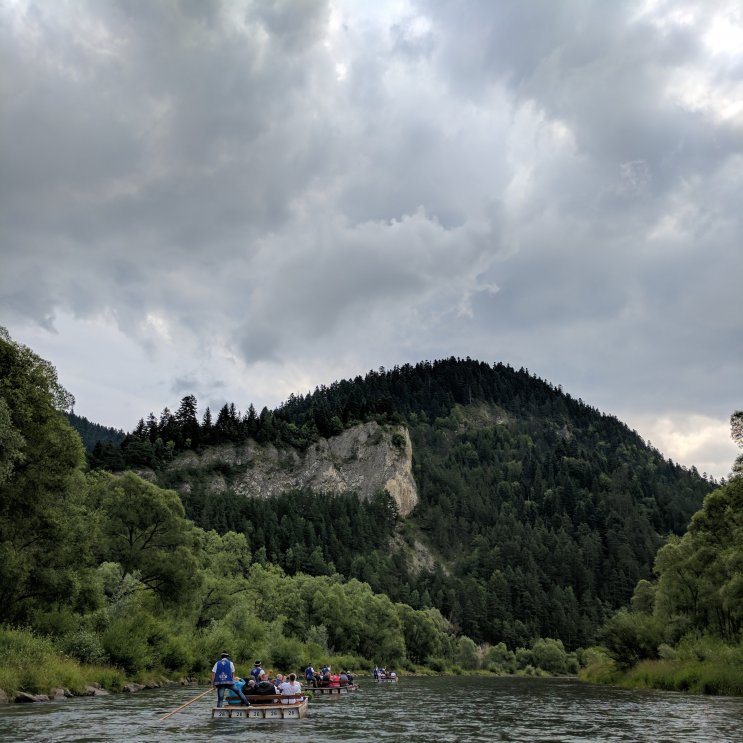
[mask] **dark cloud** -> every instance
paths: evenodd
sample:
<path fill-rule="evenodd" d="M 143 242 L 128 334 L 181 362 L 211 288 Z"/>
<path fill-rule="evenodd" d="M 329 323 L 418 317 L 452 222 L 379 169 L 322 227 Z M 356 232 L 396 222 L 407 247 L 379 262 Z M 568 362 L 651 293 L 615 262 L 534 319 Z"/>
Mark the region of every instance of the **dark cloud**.
<path fill-rule="evenodd" d="M 23 0 L 0 8 L 0 62 L 5 70 L 0 130 L 0 222 L 3 226 L 0 314 L 11 330 L 48 349 L 75 384 L 78 403 L 106 404 L 98 379 L 87 393 L 85 369 L 118 390 L 121 420 L 112 422 L 105 409 L 80 412 L 121 426 L 192 391 L 214 408 L 229 400 L 274 405 L 293 393 L 377 367 L 455 354 L 525 366 L 609 412 L 624 412 L 691 456 L 689 421 L 705 420 L 704 458 L 730 409 L 740 405 L 741 215 L 743 20 L 732 1 L 446 3 L 244 2 L 80 2 L 72 6 Z M 79 361 L 91 339 L 104 346 L 128 384 Z"/>

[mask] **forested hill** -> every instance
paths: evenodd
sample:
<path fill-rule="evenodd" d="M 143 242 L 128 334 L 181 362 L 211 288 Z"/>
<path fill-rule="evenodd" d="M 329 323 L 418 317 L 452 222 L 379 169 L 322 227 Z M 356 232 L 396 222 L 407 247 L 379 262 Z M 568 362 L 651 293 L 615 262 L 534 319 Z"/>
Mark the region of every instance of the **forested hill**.
<path fill-rule="evenodd" d="M 142 420 L 117 451 L 102 452 L 93 465 L 154 467 L 162 485 L 176 485 L 165 465 L 182 450 L 248 439 L 301 449 L 320 438 L 368 420 L 406 424 L 410 432 L 419 504 L 404 522 L 384 517 L 383 503 L 302 493 L 266 500 L 249 500 L 230 492 L 214 495 L 197 476 L 182 496 L 189 517 L 205 528 L 244 532 L 257 559 L 281 564 L 288 572 L 339 573 L 366 581 L 376 590 L 417 607 L 435 606 L 463 632 L 475 640 L 519 646 L 538 636 L 560 638 L 571 648 L 592 643 L 596 630 L 612 610 L 627 603 L 638 580 L 650 576 L 655 553 L 668 533 L 681 533 L 713 484 L 666 459 L 616 418 L 602 413 L 521 369 L 455 358 L 370 372 L 364 377 L 335 382 L 306 396 L 293 396 L 276 410 L 239 412 L 234 405 L 225 405 L 214 421 L 209 410 L 197 421 L 195 397 L 185 397 L 177 411 Z M 229 483 L 229 467 L 219 473 Z"/>
<path fill-rule="evenodd" d="M 125 434 L 122 430 L 104 426 L 93 422 L 83 416 L 79 416 L 72 412 L 64 413 L 71 426 L 77 431 L 81 438 L 86 451 L 91 452 L 98 443 L 109 443 L 118 446 L 125 439 Z"/>

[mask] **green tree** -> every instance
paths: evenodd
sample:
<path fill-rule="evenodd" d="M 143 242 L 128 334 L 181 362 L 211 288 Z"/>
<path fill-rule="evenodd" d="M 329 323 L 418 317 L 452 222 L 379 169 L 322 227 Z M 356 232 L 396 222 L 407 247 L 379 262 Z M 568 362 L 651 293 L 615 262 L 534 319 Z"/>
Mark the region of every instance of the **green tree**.
<path fill-rule="evenodd" d="M 56 601 L 72 604 L 79 598 L 80 576 L 90 560 L 90 535 L 85 526 L 85 507 L 80 497 L 84 456 L 81 440 L 69 424 L 63 412 L 75 402 L 72 396 L 59 384 L 54 367 L 24 346 L 13 342 L 5 329 L 0 329 L 0 619 L 7 621 L 22 621 L 30 618 L 35 604 Z"/>
<path fill-rule="evenodd" d="M 200 441 L 200 428 L 197 417 L 197 401 L 195 395 L 188 395 L 182 398 L 180 405 L 175 414 L 175 422 L 178 436 L 176 441 L 178 448 L 198 448 Z"/>
<path fill-rule="evenodd" d="M 741 448 L 743 448 L 743 409 L 735 412 L 731 415 L 731 436 L 734 442 Z M 733 476 L 743 476 L 743 452 L 736 459 L 733 466 L 732 471 Z"/>
<path fill-rule="evenodd" d="M 192 524 L 185 517 L 182 503 L 174 491 L 162 489 L 129 472 L 117 476 L 101 472 L 91 474 L 91 489 L 102 516 L 101 559 L 120 564 L 122 579 L 135 574 L 143 586 L 164 598 L 181 599 L 198 584 L 195 553 L 197 544 Z"/>
<path fill-rule="evenodd" d="M 535 666 L 555 675 L 564 674 L 568 671 L 568 657 L 563 644 L 560 640 L 546 638 L 537 640 L 532 647 L 532 654 L 533 662 Z"/>
<path fill-rule="evenodd" d="M 628 668 L 645 659 L 654 659 L 658 657 L 658 648 L 663 640 L 663 622 L 655 616 L 631 612 L 625 609 L 620 609 L 602 628 L 600 632 L 600 638 L 610 657 L 622 668 Z"/>

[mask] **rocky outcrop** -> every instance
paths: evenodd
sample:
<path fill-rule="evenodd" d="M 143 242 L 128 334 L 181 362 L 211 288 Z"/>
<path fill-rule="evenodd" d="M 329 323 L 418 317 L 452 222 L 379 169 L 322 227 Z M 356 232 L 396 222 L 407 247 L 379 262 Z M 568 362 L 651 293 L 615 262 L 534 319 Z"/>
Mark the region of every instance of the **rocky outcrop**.
<path fill-rule="evenodd" d="M 246 497 L 268 498 L 290 490 L 303 489 L 336 494 L 355 492 L 362 498 L 369 498 L 379 490 L 386 489 L 395 501 L 402 516 L 410 513 L 418 502 L 417 490 L 412 473 L 412 446 L 407 428 L 403 426 L 381 426 L 375 422 L 368 422 L 346 430 L 337 436 L 314 443 L 304 452 L 289 448 L 278 448 L 272 445 L 260 445 L 251 441 L 239 446 L 228 445 L 209 448 L 202 453 L 186 452 L 173 461 L 169 468 L 186 472 L 190 470 L 214 471 L 208 486 L 212 492 L 219 493 L 229 489 Z M 181 490 L 187 492 L 190 486 L 185 477 Z"/>

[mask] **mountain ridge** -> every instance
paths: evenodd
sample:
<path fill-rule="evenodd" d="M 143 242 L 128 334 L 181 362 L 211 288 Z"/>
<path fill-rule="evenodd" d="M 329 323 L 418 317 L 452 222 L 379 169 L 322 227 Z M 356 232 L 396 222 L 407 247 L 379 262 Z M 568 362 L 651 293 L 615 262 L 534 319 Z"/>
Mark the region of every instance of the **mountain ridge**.
<path fill-rule="evenodd" d="M 638 580 L 650 576 L 655 555 L 668 533 L 681 534 L 713 484 L 664 457 L 614 416 L 606 415 L 524 370 L 504 365 L 452 358 L 376 371 L 290 398 L 275 410 L 240 414 L 234 405 L 225 405 L 214 422 L 208 410 L 199 424 L 194 397 L 186 396 L 177 412 L 143 420 L 121 445 L 121 457 L 131 465 L 153 465 L 160 485 L 180 488 L 187 515 L 203 528 L 244 533 L 258 559 L 279 564 L 289 572 L 334 573 L 368 582 L 373 589 L 418 608 L 435 607 L 456 627 L 477 641 L 519 646 L 538 636 L 561 638 L 569 648 L 592 642 L 597 628 L 612 611 L 627 602 Z M 418 503 L 406 517 L 390 520 L 382 501 L 355 502 L 299 489 L 267 500 L 248 499 L 229 487 L 211 495 L 202 485 L 187 494 L 168 467 L 181 452 L 206 450 L 214 444 L 254 442 L 256 446 L 301 453 L 352 428 L 372 422 L 382 425 L 404 425 L 409 430 Z M 413 568 L 409 556 L 415 551 L 410 529 L 422 536 L 429 554 L 442 556 L 431 565 Z M 371 521 L 382 524 L 370 541 Z"/>

